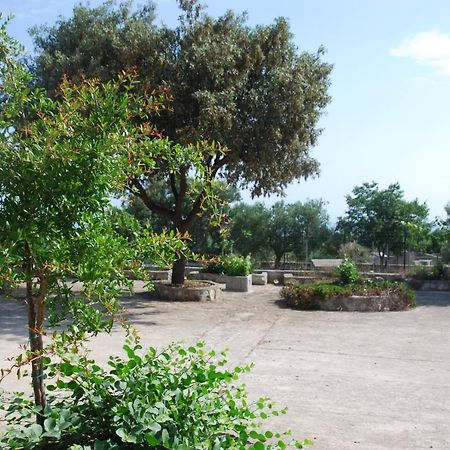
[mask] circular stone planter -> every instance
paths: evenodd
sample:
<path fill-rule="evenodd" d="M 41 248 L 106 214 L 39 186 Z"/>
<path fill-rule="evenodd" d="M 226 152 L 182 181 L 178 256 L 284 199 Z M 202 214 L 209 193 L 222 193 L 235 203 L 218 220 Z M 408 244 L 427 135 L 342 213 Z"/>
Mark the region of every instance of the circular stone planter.
<path fill-rule="evenodd" d="M 317 309 L 325 311 L 348 311 L 371 312 L 394 311 L 399 311 L 408 309 L 410 306 L 408 301 L 398 295 L 390 295 L 386 296 L 362 296 L 340 297 L 334 297 L 324 300 L 317 300 Z"/>
<path fill-rule="evenodd" d="M 154 288 L 157 295 L 161 300 L 197 302 L 202 301 L 215 301 L 221 299 L 222 290 L 218 285 L 213 282 L 207 281 L 194 281 L 188 280 L 182 285 L 163 283 L 154 283 Z"/>

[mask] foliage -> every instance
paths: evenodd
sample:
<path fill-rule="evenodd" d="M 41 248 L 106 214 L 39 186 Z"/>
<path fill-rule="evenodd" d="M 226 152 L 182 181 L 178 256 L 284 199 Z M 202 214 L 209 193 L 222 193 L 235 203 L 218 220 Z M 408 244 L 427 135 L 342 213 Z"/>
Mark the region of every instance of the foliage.
<path fill-rule="evenodd" d="M 298 202 L 286 205 L 283 201 L 275 203 L 270 210 L 269 243 L 275 255 L 275 267 L 278 268 L 282 258 L 287 252 L 292 252 L 299 258 L 308 260 L 314 252 L 318 252 L 328 239 L 330 231 L 328 227 L 328 215 L 325 209 L 325 201 L 320 200 L 308 200 L 304 203 Z"/>
<path fill-rule="evenodd" d="M 51 382 L 48 389 L 59 394 L 49 398 L 44 414 L 44 425 L 26 424 L 35 408 L 23 395 L 1 402 L 9 428 L 0 440 L 0 449 L 33 449 L 37 448 L 82 450 L 105 449 L 117 450 L 154 448 L 187 450 L 194 449 L 283 449 L 291 445 L 301 449 L 308 441 L 299 442 L 289 438 L 289 433 L 278 433 L 262 428 L 262 421 L 286 411 L 276 409 L 271 401 L 265 397 L 250 403 L 244 386 L 235 384 L 240 375 L 250 370 L 250 366 L 227 369 L 225 353 L 207 352 L 202 342 L 188 348 L 175 344 L 159 353 L 152 347 L 143 354 L 136 339 L 129 339 L 124 348 L 127 357 L 109 357 L 109 370 L 105 370 L 81 353 L 60 353 L 58 362 L 47 363 L 46 375 Z"/>
<path fill-rule="evenodd" d="M 235 249 L 245 255 L 249 254 L 263 256 L 271 253 L 275 254 L 275 266 L 279 267 L 281 260 L 285 254 L 292 252 L 299 258 L 307 258 L 313 254 L 318 253 L 325 248 L 332 232 L 328 226 L 328 215 L 325 209 L 325 203 L 321 200 L 308 200 L 304 203 L 298 202 L 287 204 L 282 201 L 276 203 L 270 208 L 266 208 L 261 202 L 254 205 L 238 204 L 231 210 L 230 215 L 232 220 L 230 234 L 230 238 Z"/>
<path fill-rule="evenodd" d="M 398 183 L 392 184 L 386 189 L 380 190 L 376 182 L 364 184 L 353 189 L 352 195 L 347 196 L 347 212 L 339 221 L 339 229 L 350 238 L 355 239 L 361 244 L 370 248 L 374 245 L 380 256 L 380 263 L 385 257 L 387 262 L 387 258 L 391 253 L 400 254 L 406 246 L 410 249 L 418 248 L 421 241 L 423 242 L 429 230 L 429 224 L 427 224 L 428 209 L 426 204 L 421 204 L 416 200 L 409 202 L 404 199 L 404 194 Z"/>
<path fill-rule="evenodd" d="M 253 195 L 280 193 L 290 182 L 318 173 L 318 162 L 309 155 L 310 148 L 316 144 L 321 130 L 317 128 L 318 121 L 329 100 L 328 89 L 331 66 L 322 61 L 323 48 L 314 53 L 298 52 L 285 19 L 277 19 L 273 25 L 252 27 L 247 24 L 245 16 L 237 16 L 230 11 L 217 19 L 207 15 L 196 1 L 179 1 L 182 12 L 178 26 L 173 29 L 154 23 L 154 9 L 151 2 L 133 11 L 131 2 L 122 3 L 116 10 L 113 2 L 106 2 L 99 7 L 77 6 L 70 20 L 61 19 L 53 26 L 33 30 L 38 53 L 35 60 L 36 73 L 43 87 L 53 92 L 60 77 L 65 73 L 72 79 L 97 76 L 103 79 L 113 78 L 118 71 L 136 67 L 140 77 L 152 86 L 170 86 L 175 114 L 165 108 L 157 118 L 157 127 L 173 142 L 183 145 L 194 142 L 202 142 L 202 163 L 207 175 L 198 186 L 195 196 L 188 195 L 191 166 L 186 164 L 174 171 L 161 164 L 148 176 L 133 179 L 132 193 L 140 198 L 149 209 L 169 220 L 174 228 L 183 233 L 192 228 L 193 224 L 215 201 L 210 189 L 214 179 L 221 178 L 229 185 L 248 187 Z M 174 202 L 167 208 L 145 193 L 161 181 L 172 190 Z M 173 276 L 177 283 L 183 281 L 182 264 L 176 264 Z"/>
<path fill-rule="evenodd" d="M 402 305 L 411 307 L 415 306 L 415 293 L 404 283 L 366 280 L 351 284 L 343 285 L 339 283 L 298 284 L 291 284 L 284 286 L 281 292 L 282 298 L 291 306 L 300 309 L 321 309 L 317 302 L 319 300 L 324 300 L 335 297 L 366 296 L 381 296 L 396 295 L 400 297 Z"/>
<path fill-rule="evenodd" d="M 367 262 L 371 256 L 371 252 L 368 248 L 361 245 L 354 241 L 352 242 L 348 242 L 340 245 L 339 250 L 339 257 L 343 258 L 347 258 L 356 263 Z"/>
<path fill-rule="evenodd" d="M 231 241 L 234 251 L 238 252 L 242 255 L 246 256 L 250 255 L 254 258 L 260 260 L 268 260 L 271 256 L 272 252 L 269 246 L 270 211 L 262 203 L 248 204 L 241 202 L 232 207 L 230 211 L 230 217 L 231 221 L 229 237 Z"/>
<path fill-rule="evenodd" d="M 233 276 L 246 276 L 252 273 L 252 265 L 251 261 L 250 256 L 242 257 L 238 255 L 232 254 L 223 257 L 219 256 L 213 258 L 204 263 L 202 270 L 203 272 L 226 275 Z"/>
<path fill-rule="evenodd" d="M 225 224 L 228 220 L 228 214 L 230 207 L 230 203 L 234 202 L 240 199 L 240 193 L 234 188 L 227 185 L 223 182 L 215 182 L 212 187 L 214 198 L 218 201 L 213 205 L 207 205 L 203 215 L 196 220 L 189 231 L 189 236 L 188 245 L 192 252 L 207 254 L 219 254 L 224 250 L 227 231 Z M 172 227 L 170 220 L 164 217 L 154 213 L 142 202 L 141 198 L 134 196 L 130 196 L 127 200 L 125 208 L 128 213 L 135 217 L 143 224 L 150 226 L 156 233 Z M 156 200 L 158 204 L 168 208 L 174 203 L 173 193 L 170 187 L 162 182 L 155 183 L 147 189 L 147 196 Z M 189 212 L 185 204 L 182 214 L 186 216 Z M 192 202 L 196 199 L 192 198 L 188 202 Z M 224 219 L 218 221 L 217 216 Z M 193 185 L 193 179 L 188 182 Z M 214 216 L 217 220 L 211 220 Z"/>
<path fill-rule="evenodd" d="M 337 269 L 338 277 L 339 275 L 339 280 L 342 285 L 348 285 L 356 283 L 359 278 L 359 273 L 357 268 L 354 263 L 349 260 L 348 258 L 344 258 L 344 259 Z"/>
<path fill-rule="evenodd" d="M 251 260 L 249 256 L 245 257 L 241 257 L 237 255 L 230 255 L 226 260 L 224 266 L 224 274 L 231 276 L 246 276 L 252 273 L 252 267 Z"/>
<path fill-rule="evenodd" d="M 118 298 L 130 283 L 122 270 L 129 266 L 138 271 L 141 258 L 169 262 L 184 253 L 184 246 L 175 232 L 158 236 L 149 229 L 141 229 L 136 221 L 131 221 L 132 241 L 117 232 L 118 223 L 112 213 L 109 198 L 114 191 L 123 189 L 131 174 L 138 176 L 143 167 L 152 168 L 157 157 L 173 168 L 194 155 L 191 150 L 180 149 L 175 155 L 166 140 L 154 139 L 153 126 L 142 121 L 161 99 L 133 91 L 137 81 L 132 75 L 124 74 L 114 81 L 102 84 L 97 81 L 86 81 L 77 86 L 63 79 L 57 99 L 49 99 L 41 89 L 33 87 L 33 81 L 27 69 L 20 61 L 20 46 L 6 34 L 6 22 L 0 25 L 0 76 L 1 84 L 0 133 L 0 284 L 9 286 L 8 296 L 21 284 L 25 284 L 25 295 L 18 298 L 26 303 L 28 316 L 29 348 L 16 359 L 15 365 L 19 370 L 25 363 L 31 363 L 33 388 L 37 405 L 45 406 L 45 391 L 42 378 L 45 348 L 43 343 L 44 317 L 52 328 L 68 317 L 72 321 L 65 333 L 66 338 L 81 339 L 85 333 L 95 333 L 111 327 L 113 317 L 118 310 Z M 82 282 L 83 291 L 75 296 L 70 281 L 71 276 Z M 139 167 L 134 164 L 134 155 L 143 155 Z M 132 124 L 137 120 L 142 122 L 139 128 Z M 0 379 L 10 371 L 2 371 Z M 38 415 L 37 420 L 41 424 L 43 417 Z"/>
<path fill-rule="evenodd" d="M 411 275 L 412 278 L 416 280 L 441 280 L 446 279 L 447 275 L 447 271 L 445 267 L 441 262 L 432 267 L 424 266 L 418 266 L 413 268 Z"/>

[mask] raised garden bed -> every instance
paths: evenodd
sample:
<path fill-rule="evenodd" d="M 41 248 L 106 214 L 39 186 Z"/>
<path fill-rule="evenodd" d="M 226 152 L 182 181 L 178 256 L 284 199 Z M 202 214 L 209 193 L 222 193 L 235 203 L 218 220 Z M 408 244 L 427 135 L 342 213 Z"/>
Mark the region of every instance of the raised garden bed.
<path fill-rule="evenodd" d="M 196 302 L 203 301 L 203 302 L 221 300 L 222 289 L 216 283 L 208 281 L 186 280 L 184 284 L 180 285 L 161 282 L 154 283 L 155 292 L 159 299 L 163 300 Z"/>
<path fill-rule="evenodd" d="M 400 283 L 380 282 L 362 282 L 344 286 L 334 283 L 308 284 L 291 284 L 282 288 L 281 295 L 287 305 L 297 309 L 310 310 L 337 311 L 356 311 L 365 312 L 398 311 L 405 310 L 415 306 L 415 296 L 413 291 L 404 284 Z"/>

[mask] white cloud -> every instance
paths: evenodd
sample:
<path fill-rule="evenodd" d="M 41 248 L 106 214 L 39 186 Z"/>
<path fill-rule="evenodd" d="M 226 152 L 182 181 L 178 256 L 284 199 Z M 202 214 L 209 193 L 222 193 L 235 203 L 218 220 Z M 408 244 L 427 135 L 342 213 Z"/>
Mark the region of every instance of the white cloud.
<path fill-rule="evenodd" d="M 398 47 L 390 50 L 391 56 L 409 58 L 420 64 L 426 65 L 438 69 L 438 74 L 445 76 L 450 76 L 450 35 L 435 29 L 427 31 L 419 33 L 411 37 L 405 38 Z"/>

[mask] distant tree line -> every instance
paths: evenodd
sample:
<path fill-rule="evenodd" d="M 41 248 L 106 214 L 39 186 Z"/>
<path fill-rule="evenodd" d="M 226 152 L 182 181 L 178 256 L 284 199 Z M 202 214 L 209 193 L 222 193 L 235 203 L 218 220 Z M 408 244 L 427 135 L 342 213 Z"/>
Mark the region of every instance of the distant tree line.
<path fill-rule="evenodd" d="M 432 253 L 440 256 L 443 262 L 450 262 L 450 203 L 445 207 L 447 218 L 430 221 L 427 205 L 416 200 L 410 201 L 405 200 L 403 191 L 397 182 L 382 190 L 377 183 L 365 183 L 354 188 L 351 194 L 347 196 L 347 210 L 334 226 L 330 222 L 325 201 L 321 199 L 290 203 L 279 201 L 270 206 L 260 202 L 249 204 L 240 201 L 238 190 L 227 188 L 226 184 L 218 185 L 216 194 L 221 200 L 223 219 L 221 224 L 211 225 L 207 214 L 193 226 L 191 237 L 191 249 L 202 254 L 220 254 L 233 252 L 245 256 L 250 255 L 256 262 L 274 261 L 275 267 L 280 267 L 284 260 L 307 262 L 314 258 L 334 258 L 347 256 L 359 263 L 372 261 L 376 253 L 381 268 L 385 267 L 390 256 L 402 257 L 405 251 L 419 251 Z M 141 220 L 150 221 L 158 231 L 170 226 L 149 212 L 138 199 L 131 198 L 126 207 L 127 211 Z M 171 195 L 160 188 L 161 203 L 164 203 L 164 195 Z"/>

